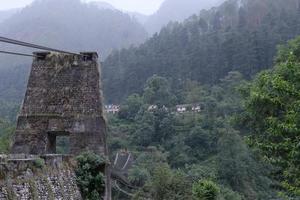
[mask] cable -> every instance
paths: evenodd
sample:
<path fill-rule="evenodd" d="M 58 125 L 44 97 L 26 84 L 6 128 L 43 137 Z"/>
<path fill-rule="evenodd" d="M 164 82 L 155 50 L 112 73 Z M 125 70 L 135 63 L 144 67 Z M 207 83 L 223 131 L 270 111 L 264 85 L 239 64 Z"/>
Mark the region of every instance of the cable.
<path fill-rule="evenodd" d="M 74 55 L 78 55 L 82 56 L 81 54 L 71 53 L 73 52 L 64 51 L 56 49 L 51 48 L 44 46 L 34 44 L 26 42 L 21 41 L 8 38 L 4 37 L 1 37 L 0 35 L 0 42 L 1 42 L 23 46 L 37 49 L 51 51 L 62 53 L 70 54 Z"/>
<path fill-rule="evenodd" d="M 52 51 L 57 52 L 71 54 L 76 54 L 74 53 L 60 50 L 47 47 L 34 44 L 26 42 L 16 40 L 4 37 L 0 37 L 0 42 L 2 42 L 12 44 L 28 47 L 44 50 Z M 77 53 L 76 55 L 78 55 Z"/>
<path fill-rule="evenodd" d="M 4 54 L 15 55 L 23 56 L 28 57 L 38 57 L 38 56 L 27 54 L 13 52 L 7 51 L 1 51 L 0 49 L 0 53 Z"/>
<path fill-rule="evenodd" d="M 117 185 L 117 181 L 113 182 L 116 183 L 113 185 L 117 188 L 116 189 L 125 194 L 131 197 L 135 196 L 134 195 L 120 188 L 118 184 Z"/>

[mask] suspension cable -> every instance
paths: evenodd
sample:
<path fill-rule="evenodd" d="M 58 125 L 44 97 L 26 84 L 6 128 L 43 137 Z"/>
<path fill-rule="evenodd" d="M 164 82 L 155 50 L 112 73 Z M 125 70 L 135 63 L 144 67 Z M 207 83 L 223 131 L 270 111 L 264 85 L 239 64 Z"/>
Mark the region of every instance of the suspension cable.
<path fill-rule="evenodd" d="M 37 57 L 39 56 L 29 54 L 17 53 L 17 52 L 3 51 L 0 50 L 0 53 L 4 54 L 15 55 L 29 57 Z"/>
<path fill-rule="evenodd" d="M 57 49 L 51 48 L 44 46 L 34 44 L 26 42 L 21 41 L 8 38 L 0 36 L 0 42 L 11 44 L 27 47 L 43 50 L 51 51 L 56 52 L 69 54 L 74 55 L 78 55 L 83 56 L 80 54 L 70 52 Z"/>

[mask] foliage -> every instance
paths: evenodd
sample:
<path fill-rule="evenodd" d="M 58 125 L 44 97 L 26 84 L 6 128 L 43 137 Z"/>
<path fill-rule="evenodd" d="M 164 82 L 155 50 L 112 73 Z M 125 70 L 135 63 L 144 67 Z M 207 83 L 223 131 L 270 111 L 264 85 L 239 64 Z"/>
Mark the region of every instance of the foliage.
<path fill-rule="evenodd" d="M 201 180 L 195 183 L 194 182 L 193 189 L 193 197 L 198 200 L 217 200 L 218 193 L 220 192 L 220 188 L 213 182 L 208 180 Z"/>
<path fill-rule="evenodd" d="M 12 141 L 12 136 L 14 132 L 15 129 L 14 126 L 5 120 L 1 120 L 0 118 L 0 153 L 8 153 L 10 149 L 11 139 Z"/>
<path fill-rule="evenodd" d="M 246 199 L 237 192 L 235 192 L 230 189 L 223 186 L 222 188 L 221 186 L 221 188 L 218 200 L 243 200 Z"/>
<path fill-rule="evenodd" d="M 35 160 L 34 161 L 34 165 L 36 168 L 43 169 L 45 167 L 45 163 L 44 159 L 39 158 Z"/>
<path fill-rule="evenodd" d="M 77 162 L 77 167 L 75 172 L 76 174 L 76 178 L 77 184 L 79 188 L 84 199 L 89 200 L 97 200 L 102 199 L 104 193 L 105 187 L 105 180 L 103 172 L 105 168 L 105 166 L 106 160 L 103 158 L 93 153 L 89 152 L 85 152 L 80 155 L 76 158 Z"/>
<path fill-rule="evenodd" d="M 129 120 L 134 120 L 139 111 L 140 110 L 143 103 L 142 97 L 141 97 L 137 94 L 131 94 L 126 100 L 121 107 L 121 109 L 119 113 L 118 112 L 119 118 Z"/>
<path fill-rule="evenodd" d="M 276 177 L 282 182 L 282 186 L 288 191 L 290 195 L 296 195 L 300 196 L 300 173 L 299 169 L 300 161 L 300 145 L 299 147 L 300 137 L 299 132 L 300 128 L 299 124 L 300 120 L 299 104 L 300 100 L 300 81 L 299 77 L 300 73 L 300 36 L 297 39 L 293 40 L 286 46 L 280 48 L 275 68 L 269 71 L 264 71 L 253 81 L 245 98 L 247 111 L 245 119 L 248 123 L 248 128 L 253 134 L 250 139 L 251 144 L 259 148 L 265 156 L 265 159 L 279 168 Z"/>
<path fill-rule="evenodd" d="M 250 79 L 257 73 L 273 65 L 276 45 L 284 42 L 300 33 L 299 0 L 250 0 L 226 2 L 218 7 L 191 17 L 182 23 L 171 23 L 141 46 L 114 51 L 104 62 L 104 87 L 107 101 L 111 103 L 121 103 L 121 112 L 115 116 L 109 116 L 109 144 L 112 155 L 121 149 L 129 149 L 134 155 L 135 160 L 133 168 L 129 170 L 129 179 L 132 184 L 140 188 L 135 194 L 134 199 L 152 199 L 156 200 L 192 199 L 193 191 L 195 198 L 215 198 L 218 192 L 217 200 L 227 200 L 278 199 L 276 192 L 284 187 L 291 199 L 299 194 L 299 126 L 300 38 L 279 49 L 275 69 L 261 73 L 251 84 L 243 79 Z M 76 172 L 79 186 L 86 199 L 99 199 L 103 192 L 104 182 L 102 171 L 105 160 L 94 155 L 84 154 L 78 158 L 78 168 Z M 11 80 L 7 74 L 14 74 L 13 69 L 0 72 L 1 89 L 0 98 L 7 100 L 0 103 L 0 112 L 3 118 L 13 120 L 14 104 L 19 98 L 18 88 L 22 89 L 23 73 L 19 73 Z M 5 125 L 0 130 L 0 148 L 7 150 L 11 135 L 11 125 Z M 203 109 L 200 113 L 192 112 L 180 113 L 176 112 L 175 105 L 200 103 Z M 246 145 L 245 136 L 250 136 L 250 142 L 255 148 L 251 149 Z M 270 178 L 270 173 L 283 184 L 279 187 L 277 181 Z M 9 87 L 14 80 L 19 86 Z M 238 89 L 246 98 L 244 103 Z M 93 14 L 101 18 L 98 12 Z M 122 23 L 127 29 L 128 23 Z M 79 5 L 77 1 L 71 5 Z M 115 18 L 120 19 L 109 11 Z M 103 42 L 104 47 L 109 45 Z"/>
<path fill-rule="evenodd" d="M 166 78 L 157 76 L 158 75 L 155 75 L 148 79 L 144 88 L 144 94 L 143 92 L 144 102 L 151 105 L 156 105 L 159 107 L 168 106 L 172 105 L 173 97 L 170 90 L 170 84 L 168 80 Z"/>
<path fill-rule="evenodd" d="M 133 118 L 122 118 L 118 115 L 110 119 L 110 147 L 112 151 L 116 151 L 116 143 L 122 138 L 126 138 L 125 148 L 134 153 L 135 161 L 133 168 L 129 172 L 129 179 L 133 185 L 142 188 L 134 194 L 137 199 L 145 199 L 162 195 L 160 199 L 167 199 L 171 197 L 175 199 L 179 196 L 191 195 L 193 182 L 200 180 L 213 180 L 220 188 L 219 200 L 228 199 L 271 199 L 276 197 L 275 193 L 271 186 L 275 184 L 272 180 L 267 177 L 271 168 L 263 163 L 259 162 L 258 157 L 246 145 L 242 135 L 233 128 L 236 113 L 243 113 L 242 107 L 241 96 L 238 90 L 240 84 L 246 83 L 239 72 L 230 72 L 218 85 L 210 86 L 202 85 L 193 81 L 188 81 L 184 83 L 174 91 L 169 89 L 170 95 L 185 103 L 192 99 L 201 103 L 204 109 L 200 113 L 195 112 L 177 113 L 170 102 L 168 107 L 158 106 L 149 108 L 148 102 L 143 98 L 140 108 Z M 180 187 L 174 192 L 173 182 L 179 177 L 187 186 Z M 156 79 L 169 81 L 158 81 L 156 88 L 161 88 L 160 84 L 165 86 L 170 84 L 169 80 L 155 76 L 148 80 Z M 133 96 L 138 97 L 145 96 L 144 92 Z M 127 106 L 127 99 L 120 107 Z M 144 88 L 149 88 L 148 83 Z M 159 187 L 164 184 L 163 189 Z M 191 91 L 185 88 L 192 88 Z"/>
<path fill-rule="evenodd" d="M 242 140 L 241 136 L 235 130 L 229 129 L 224 131 L 218 142 L 218 147 L 220 151 L 217 157 L 217 161 L 218 178 L 222 184 L 243 195 L 248 199 L 271 199 L 273 195 L 269 188 L 273 185 L 275 185 L 267 175 L 269 175 L 268 171 L 273 170 L 269 166 L 257 162 L 254 153 L 250 151 L 246 145 Z"/>
<path fill-rule="evenodd" d="M 134 198 L 135 199 L 142 199 L 146 197 L 150 197 L 154 200 L 172 200 L 191 199 L 191 186 L 189 182 L 187 181 L 187 177 L 182 173 L 180 171 L 174 172 L 166 165 L 158 165 L 158 166 L 154 171 L 152 179 L 148 182 L 146 183 L 146 187 L 141 191 L 138 192 Z"/>
<path fill-rule="evenodd" d="M 140 187 L 142 187 L 150 180 L 153 175 L 153 173 L 157 167 L 158 166 L 166 165 L 167 163 L 167 155 L 162 150 L 155 147 L 148 147 L 145 151 L 139 152 L 138 151 L 135 155 L 136 158 L 134 166 L 129 171 L 129 179 L 133 185 Z"/>
<path fill-rule="evenodd" d="M 294 37 L 300 34 L 300 16 L 298 0 L 245 0 L 243 1 L 227 1 L 220 6 L 207 11 L 203 11 L 198 15 L 192 16 L 182 23 L 174 22 L 165 27 L 158 33 L 154 35 L 141 46 L 117 51 L 113 52 L 105 61 L 103 65 L 104 83 L 104 93 L 108 102 L 119 103 L 129 95 L 133 93 L 141 93 L 147 80 L 154 75 L 165 77 L 170 81 L 172 90 L 189 80 L 195 81 L 204 84 L 217 84 L 222 79 L 231 71 L 239 71 L 245 78 L 249 79 L 262 70 L 273 66 L 273 58 L 276 53 L 276 45 L 281 44 Z"/>

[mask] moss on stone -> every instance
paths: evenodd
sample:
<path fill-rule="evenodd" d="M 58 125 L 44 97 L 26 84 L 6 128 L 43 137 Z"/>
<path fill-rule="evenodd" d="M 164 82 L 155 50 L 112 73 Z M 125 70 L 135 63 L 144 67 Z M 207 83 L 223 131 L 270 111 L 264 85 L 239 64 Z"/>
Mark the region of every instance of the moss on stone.
<path fill-rule="evenodd" d="M 48 196 L 49 200 L 55 200 L 55 196 L 51 186 L 51 184 L 48 179 L 49 178 L 45 178 L 44 180 L 45 184 L 48 194 Z"/>
<path fill-rule="evenodd" d="M 30 179 L 28 182 L 30 186 L 30 191 L 32 200 L 39 200 L 39 197 L 37 189 L 35 182 L 35 181 L 34 179 Z"/>

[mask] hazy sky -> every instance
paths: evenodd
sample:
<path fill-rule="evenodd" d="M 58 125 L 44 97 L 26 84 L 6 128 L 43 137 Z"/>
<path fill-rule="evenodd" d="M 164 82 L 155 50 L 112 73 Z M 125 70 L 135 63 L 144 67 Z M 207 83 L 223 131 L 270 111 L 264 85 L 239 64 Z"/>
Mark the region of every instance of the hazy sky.
<path fill-rule="evenodd" d="M 111 4 L 115 7 L 119 9 L 130 11 L 137 11 L 146 14 L 150 14 L 156 11 L 159 7 L 163 0 L 95 0 L 98 1 L 102 1 L 107 2 Z M 4 10 L 12 8 L 23 7 L 29 4 L 34 1 L 32 0 L 0 0 L 0 10 Z M 88 2 L 92 1 L 96 1 L 94 0 L 81 0 L 84 1 Z"/>

